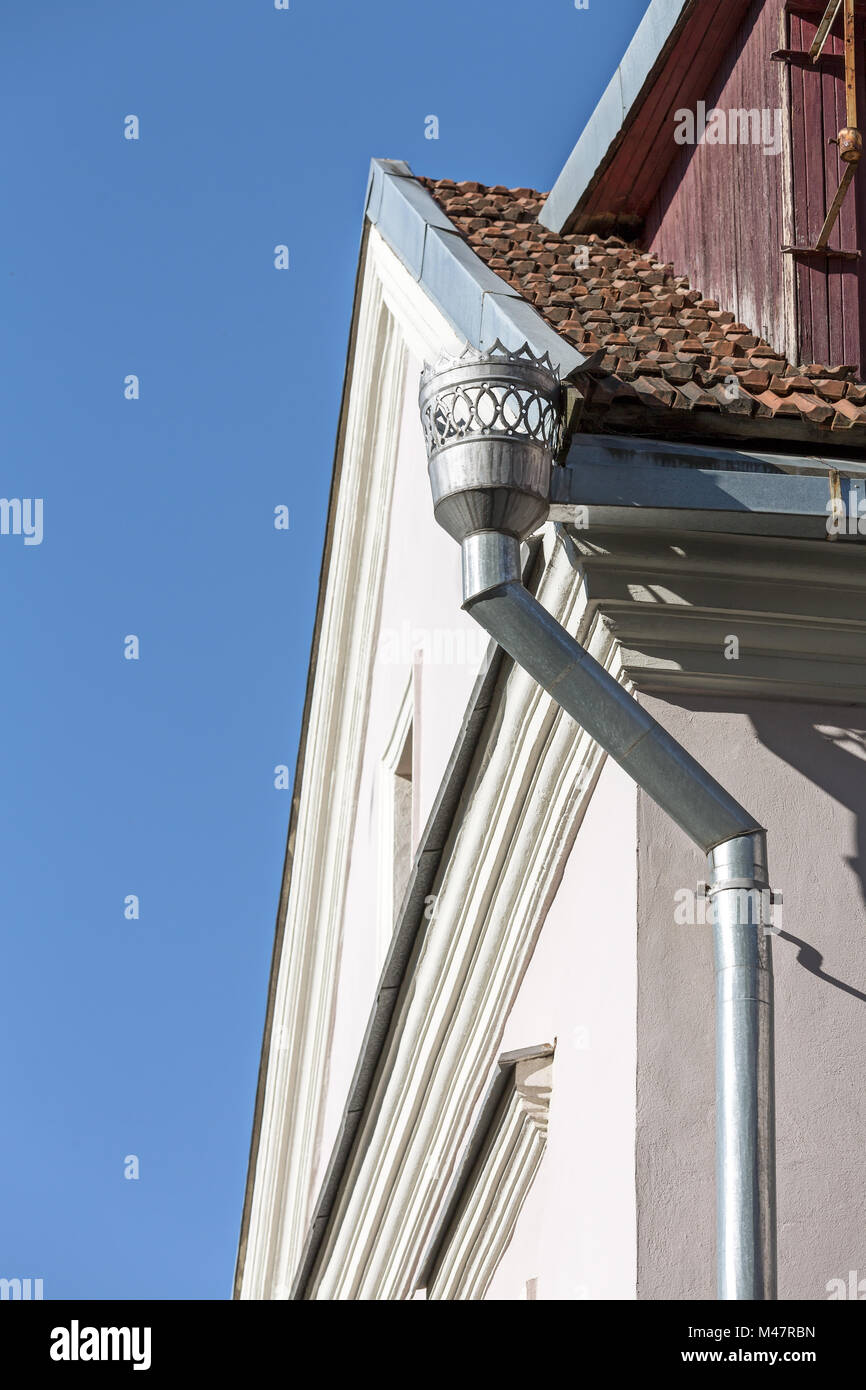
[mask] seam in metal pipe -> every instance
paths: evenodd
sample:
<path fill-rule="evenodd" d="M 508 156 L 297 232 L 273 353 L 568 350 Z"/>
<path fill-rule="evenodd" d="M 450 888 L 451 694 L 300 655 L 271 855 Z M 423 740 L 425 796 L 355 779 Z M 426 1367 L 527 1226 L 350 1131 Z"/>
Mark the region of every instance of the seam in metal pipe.
<path fill-rule="evenodd" d="M 463 542 L 464 608 L 541 684 L 677 823 L 706 853 L 724 841 L 760 830 L 758 822 L 700 766 L 614 678 L 562 628 L 520 582 L 519 541 L 489 532 L 470 536 Z"/>
<path fill-rule="evenodd" d="M 548 515 L 552 465 L 561 423 L 561 388 L 548 360 L 536 358 L 527 346 L 514 354 L 498 344 L 485 355 L 473 352 L 424 371 L 420 397 L 437 519 L 462 546 L 464 609 L 573 717 L 708 856 L 716 977 L 716 1154 L 718 1297 L 723 1300 L 772 1300 L 776 1295 L 772 960 L 765 905 L 770 898 L 765 830 L 523 587 L 519 545 Z"/>
<path fill-rule="evenodd" d="M 716 1152 L 718 1221 L 718 1287 L 720 1299 L 776 1299 L 775 1125 L 772 950 L 764 905 L 771 896 L 767 877 L 766 836 L 762 833 L 734 839 L 717 847 L 709 856 L 714 943 L 716 998 Z"/>

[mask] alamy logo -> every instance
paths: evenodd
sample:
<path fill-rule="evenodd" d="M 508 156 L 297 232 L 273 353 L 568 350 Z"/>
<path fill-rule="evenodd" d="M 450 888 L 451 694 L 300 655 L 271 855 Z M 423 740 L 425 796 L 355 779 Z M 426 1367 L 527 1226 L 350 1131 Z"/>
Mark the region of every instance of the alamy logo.
<path fill-rule="evenodd" d="M 0 1278 L 0 1300 L 19 1300 L 23 1301 L 43 1299 L 43 1279 Z"/>
<path fill-rule="evenodd" d="M 764 935 L 779 935 L 782 929 L 783 895 L 768 888 L 749 888 L 731 888 L 724 891 L 725 907 L 728 918 L 737 925 L 761 927 Z M 674 894 L 674 920 L 676 925 L 715 926 L 714 893 L 709 883 L 698 883 L 696 889 L 686 888 L 677 889 Z"/>
<path fill-rule="evenodd" d="M 43 535 L 43 499 L 0 498 L 0 535 L 5 536 L 9 535 L 24 536 L 24 545 L 38 545 L 42 543 Z"/>
<path fill-rule="evenodd" d="M 855 1301 L 866 1301 L 866 1279 L 860 1279 L 858 1271 L 849 1270 L 847 1285 L 844 1279 L 840 1278 L 831 1279 L 826 1285 L 828 1301 L 850 1300 Z"/>
<path fill-rule="evenodd" d="M 51 1333 L 50 1357 L 56 1361 L 132 1361 L 134 1370 L 148 1370 L 151 1365 L 151 1329 L 135 1327 L 80 1327 L 78 1320 L 72 1320 L 70 1327 L 55 1327 Z"/>
<path fill-rule="evenodd" d="M 400 628 L 386 628 L 381 632 L 377 656 L 381 664 L 411 666 L 420 652 L 426 665 L 447 666 L 478 666 L 485 655 L 489 640 L 484 630 L 477 626 L 469 629 L 429 629 L 415 628 L 405 619 Z"/>
<path fill-rule="evenodd" d="M 699 101 L 695 111 L 685 108 L 678 109 L 673 116 L 677 124 L 674 135 L 675 142 L 680 145 L 762 145 L 765 156 L 780 156 L 782 148 L 783 120 L 782 109 L 746 109 L 736 108 L 726 111 L 721 108 L 707 108 L 706 101 Z"/>
<path fill-rule="evenodd" d="M 825 508 L 828 514 L 826 526 L 828 535 L 832 537 L 841 535 L 860 536 L 866 535 L 866 497 L 859 482 L 853 481 L 849 483 L 847 499 L 836 495 L 828 501 Z"/>

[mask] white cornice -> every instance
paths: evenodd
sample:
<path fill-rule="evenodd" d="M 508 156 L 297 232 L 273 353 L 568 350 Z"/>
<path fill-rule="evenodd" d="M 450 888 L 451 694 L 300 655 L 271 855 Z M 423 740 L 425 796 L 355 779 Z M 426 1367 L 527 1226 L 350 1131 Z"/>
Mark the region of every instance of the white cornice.
<path fill-rule="evenodd" d="M 348 870 L 386 555 L 387 524 L 396 465 L 408 354 L 432 359 L 461 347 L 453 332 L 372 228 L 360 279 L 353 368 L 336 492 L 331 515 L 332 542 L 320 613 L 320 627 L 302 773 L 296 791 L 298 803 L 281 957 L 277 965 L 272 1031 L 266 1050 L 264 1093 L 255 1162 L 250 1177 L 249 1217 L 240 1289 L 241 1299 L 285 1297 L 306 1236 L 320 1147 L 329 1050 Z"/>
<path fill-rule="evenodd" d="M 584 571 L 589 613 L 602 618 L 620 644 L 622 665 L 637 689 L 668 697 L 693 695 L 844 704 L 866 704 L 866 568 L 863 548 L 856 544 L 678 531 L 639 531 L 595 526 L 573 533 L 575 561 Z"/>
<path fill-rule="evenodd" d="M 557 887 L 601 765 L 600 750 L 525 672 L 513 667 L 501 692 L 498 709 L 441 878 L 436 907 L 384 1059 L 383 1080 L 374 1093 L 308 1296 L 321 1299 L 403 1299 L 410 1298 L 436 1216 L 446 1200 L 450 1176 L 458 1167 L 494 1071 L 506 1020 Z M 539 591 L 540 600 L 573 632 L 583 625 L 583 595 L 566 552 L 555 550 Z M 595 624 L 587 638 L 594 655 L 616 671 L 615 650 L 604 624 Z"/>

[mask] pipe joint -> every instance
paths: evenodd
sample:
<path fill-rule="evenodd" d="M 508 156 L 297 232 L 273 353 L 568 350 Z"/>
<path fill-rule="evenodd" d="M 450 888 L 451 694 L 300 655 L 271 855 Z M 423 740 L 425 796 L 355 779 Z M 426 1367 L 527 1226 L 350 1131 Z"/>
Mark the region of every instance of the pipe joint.
<path fill-rule="evenodd" d="M 509 583 L 521 583 L 522 573 L 520 542 L 516 537 L 493 531 L 480 531 L 465 537 L 461 546 L 463 585 L 463 608 L 469 608 L 473 601 L 500 588 Z"/>

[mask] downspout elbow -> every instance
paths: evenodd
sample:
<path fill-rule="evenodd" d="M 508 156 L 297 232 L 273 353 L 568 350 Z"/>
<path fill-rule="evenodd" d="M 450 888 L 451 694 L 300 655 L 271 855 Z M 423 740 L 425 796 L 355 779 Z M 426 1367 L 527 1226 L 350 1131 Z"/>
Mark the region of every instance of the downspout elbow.
<path fill-rule="evenodd" d="M 515 661 L 551 695 L 708 856 L 716 962 L 718 1286 L 719 1299 L 775 1299 L 775 1197 L 772 970 L 765 905 L 769 898 L 765 830 L 567 631 L 523 586 L 520 545 L 548 516 L 551 466 L 559 439 L 561 389 L 549 361 L 536 359 L 527 346 L 514 354 L 497 343 L 489 353 L 471 352 L 423 373 L 420 399 L 437 521 L 462 545 L 463 606 Z"/>
<path fill-rule="evenodd" d="M 521 579 L 520 544 L 515 537 L 488 531 L 471 534 L 462 541 L 464 596 L 463 607 L 604 749 L 659 804 L 707 855 L 726 841 L 764 832 L 758 821 L 727 792 L 540 604 L 524 587 Z"/>

